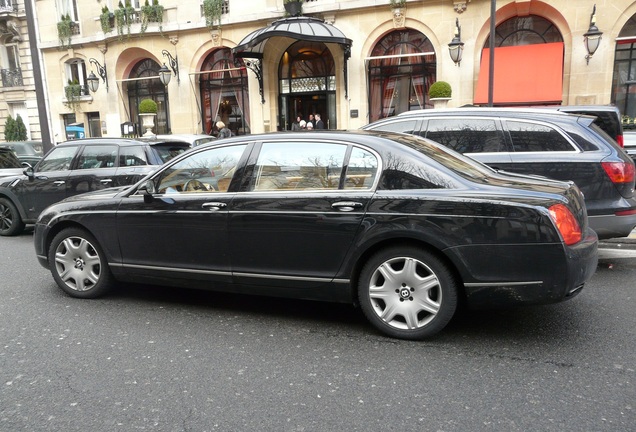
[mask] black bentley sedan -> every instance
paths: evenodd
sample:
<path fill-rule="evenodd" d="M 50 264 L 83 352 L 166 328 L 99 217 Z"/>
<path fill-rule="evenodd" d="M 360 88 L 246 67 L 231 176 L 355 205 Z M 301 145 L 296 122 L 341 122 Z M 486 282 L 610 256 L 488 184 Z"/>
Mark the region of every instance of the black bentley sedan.
<path fill-rule="evenodd" d="M 512 174 L 503 174 L 431 141 L 414 136 L 382 132 L 323 132 L 257 134 L 231 138 L 217 144 L 200 146 L 180 156 L 131 187 L 113 188 L 69 198 L 44 210 L 37 222 L 34 237 L 37 258 L 50 271 L 60 288 L 73 297 L 91 298 L 106 294 L 115 281 L 134 282 L 307 299 L 358 303 L 371 324 L 389 336 L 419 340 L 437 333 L 451 320 L 461 299 L 476 307 L 559 302 L 575 296 L 595 271 L 597 260 L 597 236 L 588 226 L 583 196 L 574 184 Z"/>

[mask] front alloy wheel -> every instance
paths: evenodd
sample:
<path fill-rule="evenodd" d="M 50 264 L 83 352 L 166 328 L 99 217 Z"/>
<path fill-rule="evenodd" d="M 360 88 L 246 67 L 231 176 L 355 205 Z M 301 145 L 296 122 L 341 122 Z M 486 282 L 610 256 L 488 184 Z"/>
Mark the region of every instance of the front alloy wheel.
<path fill-rule="evenodd" d="M 457 284 L 449 268 L 435 255 L 415 247 L 397 247 L 382 251 L 371 258 L 361 272 L 358 289 L 359 301 L 365 316 L 375 327 L 390 336 L 405 339 L 421 339 L 434 335 L 446 326 L 454 314 L 457 307 Z"/>
<path fill-rule="evenodd" d="M 0 236 L 13 236 L 21 233 L 25 226 L 15 205 L 9 200 L 5 198 L 0 198 Z"/>
<path fill-rule="evenodd" d="M 53 276 L 60 288 L 73 297 L 86 298 L 94 298 L 102 295 L 109 290 L 112 278 L 103 253 L 96 241 L 88 232 L 77 228 L 68 228 L 56 235 L 49 249 L 49 265 Z"/>

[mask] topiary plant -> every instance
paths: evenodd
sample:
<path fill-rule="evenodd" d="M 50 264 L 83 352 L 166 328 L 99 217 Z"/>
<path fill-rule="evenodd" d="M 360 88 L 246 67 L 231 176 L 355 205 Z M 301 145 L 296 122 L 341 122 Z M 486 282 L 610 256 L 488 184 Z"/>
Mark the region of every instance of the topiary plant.
<path fill-rule="evenodd" d="M 155 114 L 157 113 L 157 104 L 154 100 L 150 99 L 145 99 L 140 102 L 139 107 L 139 113 L 142 114 L 146 114 L 150 113 Z"/>
<path fill-rule="evenodd" d="M 450 98 L 452 95 L 452 90 L 450 84 L 444 81 L 437 81 L 430 86 L 429 92 L 429 96 L 431 99 L 436 98 Z"/>

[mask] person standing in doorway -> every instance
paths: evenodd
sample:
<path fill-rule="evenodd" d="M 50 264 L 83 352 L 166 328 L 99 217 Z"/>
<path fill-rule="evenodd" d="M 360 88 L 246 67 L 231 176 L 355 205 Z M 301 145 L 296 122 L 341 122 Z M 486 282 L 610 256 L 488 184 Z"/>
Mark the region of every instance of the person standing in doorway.
<path fill-rule="evenodd" d="M 302 121 L 300 116 L 297 116 L 296 120 L 292 123 L 291 129 L 292 131 L 296 131 L 301 130 L 300 123 Z"/>
<path fill-rule="evenodd" d="M 309 118 L 307 122 L 307 125 L 312 124 L 312 129 L 314 125 L 314 116 L 313 114 L 309 114 Z"/>
<path fill-rule="evenodd" d="M 325 123 L 321 120 L 321 116 L 320 114 L 316 114 L 315 117 L 315 129 L 318 130 L 325 129 L 324 124 Z"/>

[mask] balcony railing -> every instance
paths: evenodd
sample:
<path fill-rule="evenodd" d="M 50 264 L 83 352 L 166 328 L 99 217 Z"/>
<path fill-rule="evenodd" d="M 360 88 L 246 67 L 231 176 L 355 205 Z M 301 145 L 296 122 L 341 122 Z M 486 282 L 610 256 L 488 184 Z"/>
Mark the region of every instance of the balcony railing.
<path fill-rule="evenodd" d="M 16 87 L 23 86 L 23 79 L 20 67 L 15 69 L 0 69 L 0 73 L 2 78 L 2 83 L 3 87 Z"/>
<path fill-rule="evenodd" d="M 18 4 L 17 0 L 0 0 L 0 13 L 17 13 L 18 11 Z"/>

